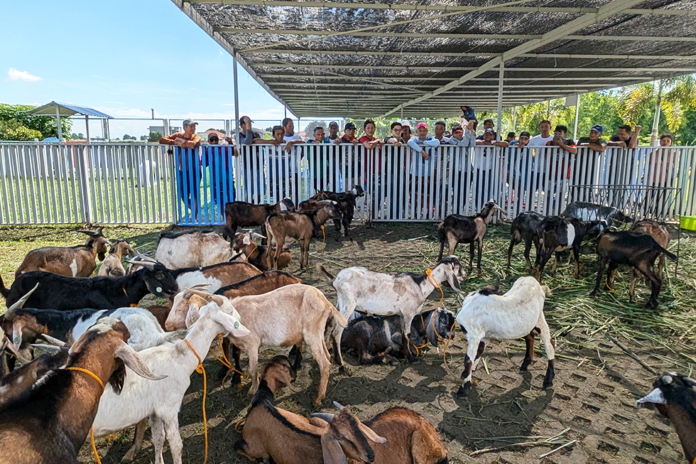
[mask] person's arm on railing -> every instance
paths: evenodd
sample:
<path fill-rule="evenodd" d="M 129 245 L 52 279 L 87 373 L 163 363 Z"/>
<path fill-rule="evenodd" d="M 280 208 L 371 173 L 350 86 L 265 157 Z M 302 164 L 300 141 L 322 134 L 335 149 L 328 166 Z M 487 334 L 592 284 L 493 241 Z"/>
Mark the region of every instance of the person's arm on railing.
<path fill-rule="evenodd" d="M 642 129 L 642 126 L 638 125 L 636 125 L 632 136 L 628 144 L 628 148 L 632 149 L 637 147 L 638 143 L 638 138 L 639 134 Z"/>
<path fill-rule="evenodd" d="M 419 153 L 428 161 L 429 157 L 427 153 L 422 147 L 418 145 L 418 140 L 420 140 L 416 137 L 412 137 L 408 140 L 407 144 L 410 148 Z"/>
<path fill-rule="evenodd" d="M 190 139 L 178 138 L 174 141 L 176 145 L 182 148 L 189 149 L 193 149 L 199 147 L 201 142 L 201 137 L 195 134 Z"/>

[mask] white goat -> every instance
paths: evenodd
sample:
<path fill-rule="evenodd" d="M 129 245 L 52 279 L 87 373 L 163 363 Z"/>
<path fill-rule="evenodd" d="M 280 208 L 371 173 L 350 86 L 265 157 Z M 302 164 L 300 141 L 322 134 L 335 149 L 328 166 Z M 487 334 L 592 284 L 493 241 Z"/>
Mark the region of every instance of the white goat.
<path fill-rule="evenodd" d="M 548 365 L 543 387 L 551 387 L 555 376 L 554 367 L 555 349 L 543 311 L 546 296 L 551 294 L 548 286 L 541 286 L 533 276 L 526 276 L 517 279 L 510 290 L 505 295 L 498 291 L 497 284 L 494 289 L 488 287 L 468 294 L 456 319 L 467 337 L 468 346 L 464 370 L 462 374 L 463 383 L 456 395 L 460 397 L 466 396 L 471 386 L 472 374 L 489 340 L 507 340 L 525 338 L 527 351 L 520 371 L 526 371 L 533 360 L 534 331 L 539 332 L 545 347 Z"/>
<path fill-rule="evenodd" d="M 438 284 L 447 281 L 452 289 L 460 293 L 459 280 L 464 278 L 465 274 L 456 256 L 448 256 L 440 261 L 430 274 L 402 273 L 395 275 L 372 272 L 362 267 L 352 267 L 343 269 L 334 277 L 320 265 L 316 266 L 333 280 L 333 285 L 338 294 L 337 307 L 345 319 L 349 321 L 355 310 L 368 315 L 385 316 L 402 315 L 402 352 L 411 362 L 415 359 L 409 348 L 409 337 L 412 320 L 423 311 L 423 305 L 426 299 L 437 287 L 434 282 Z M 340 345 L 343 328 L 338 326 L 333 329 L 334 359 L 342 367 L 343 361 L 340 349 L 335 348 Z"/>
<path fill-rule="evenodd" d="M 156 252 L 155 259 L 163 264 L 170 270 L 193 267 L 201 267 L 229 261 L 233 255 L 233 251 L 227 241 L 216 232 L 194 232 L 161 234 Z"/>
<path fill-rule="evenodd" d="M 194 349 L 189 348 L 184 341 L 168 343 L 141 351 L 137 354 L 154 373 L 161 373 L 168 376 L 164 381 L 146 383 L 128 370 L 121 393 L 118 395 L 111 387 L 107 386 L 100 400 L 98 412 L 93 424 L 94 434 L 102 435 L 123 429 L 139 422 L 145 418 L 149 418 L 155 452 L 155 464 L 163 464 L 163 448 L 166 433 L 174 464 L 181 464 L 183 444 L 179 434 L 178 415 L 184 395 L 190 384 L 190 376 L 208 353 L 211 343 L 219 333 L 230 334 L 241 339 L 249 334 L 249 330 L 240 324 L 239 315 L 227 298 L 216 295 L 211 303 L 206 304 L 200 308 L 198 320 L 192 325 L 185 338 Z"/>

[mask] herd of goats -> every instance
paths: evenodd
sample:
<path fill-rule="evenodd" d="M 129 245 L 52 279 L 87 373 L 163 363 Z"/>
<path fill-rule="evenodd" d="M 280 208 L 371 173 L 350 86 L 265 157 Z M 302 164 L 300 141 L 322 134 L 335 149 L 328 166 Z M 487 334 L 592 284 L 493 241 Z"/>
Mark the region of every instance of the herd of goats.
<path fill-rule="evenodd" d="M 332 219 L 339 237 L 348 236 L 357 200 L 365 193 L 358 187 L 345 193 L 322 192 L 296 206 L 287 198 L 275 204 L 227 203 L 224 235 L 201 231 L 161 235 L 154 258 L 136 252 L 125 240 L 110 242 L 101 231 L 86 231 L 87 243 L 69 248 L 48 247 L 30 251 L 15 273 L 15 280 L 8 290 L 0 277 L 0 290 L 9 309 L 0 318 L 0 348 L 4 354 L 0 382 L 0 463 L 74 463 L 87 435 L 101 436 L 136 425 L 134 443 L 122 460 L 132 461 L 141 448 L 147 425 L 151 428 L 156 463 L 163 463 L 163 445 L 167 440 L 174 463 L 181 464 L 183 444 L 179 432 L 178 413 L 192 376 L 218 338 L 223 357 L 219 378 L 239 385 L 242 377 L 241 352 L 247 353 L 252 398 L 235 451 L 253 460 L 280 464 L 399 463 L 438 464 L 448 462 L 447 453 L 434 427 L 424 417 L 408 409 L 395 406 L 364 422 L 337 402 L 338 413 L 312 413 L 310 419 L 275 406 L 274 393 L 293 382 L 306 344 L 319 368 L 320 378 L 313 406 L 319 407 L 326 394 L 332 360 L 344 372 L 342 350 L 356 355 L 359 363 L 394 363 L 397 357 L 415 361 L 423 349 L 450 341 L 458 324 L 469 342 L 458 397 L 465 397 L 475 383 L 471 377 L 489 340 L 526 339 L 526 353 L 520 370 L 525 372 L 533 361 L 535 332 L 541 336 L 548 362 L 543 388 L 553 386 L 555 348 L 543 310 L 550 288 L 540 283 L 544 267 L 555 253 L 552 274 L 564 251 L 572 251 L 578 277 L 580 244 L 595 240 L 599 269 L 593 295 L 597 292 L 607 265 L 606 289 L 611 290 L 618 264 L 633 266 L 632 301 L 636 279 L 642 275 L 652 287 L 648 307 L 657 306 L 665 257 L 671 258 L 668 229 L 652 220 L 634 222 L 614 208 L 573 202 L 560 217 L 545 217 L 533 212 L 522 213 L 512 222 L 508 261 L 516 244 L 525 241 L 524 255 L 531 275 L 518 278 L 505 294 L 496 283 L 467 294 L 457 316 L 439 306 L 435 310 L 423 311 L 426 298 L 445 284 L 457 293 L 466 274 L 454 252 L 459 243 L 470 243 L 469 273 L 478 246 L 477 267 L 480 273 L 483 241 L 490 222 L 500 207 L 491 199 L 476 216 L 449 215 L 437 228 L 440 250 L 437 264 L 423 273 L 386 274 L 349 266 L 334 275 L 318 264 L 337 292 L 336 306 L 318 289 L 279 269 L 288 266 L 291 257 L 284 245 L 290 238 L 300 243 L 300 268 L 308 269 L 310 239 L 326 237 L 325 224 Z M 696 380 L 668 372 L 656 379 L 652 393 L 637 401 L 638 406 L 654 406 L 674 424 L 689 462 L 696 458 Z M 293 347 L 288 356 L 276 356 L 257 373 L 260 347 Z M 149 293 L 170 300 L 167 306 L 138 307 Z M 611 222 L 633 222 L 630 230 L 618 231 Z M 529 254 L 533 243 L 537 253 L 533 269 Z M 96 277 L 97 259 L 103 261 Z"/>

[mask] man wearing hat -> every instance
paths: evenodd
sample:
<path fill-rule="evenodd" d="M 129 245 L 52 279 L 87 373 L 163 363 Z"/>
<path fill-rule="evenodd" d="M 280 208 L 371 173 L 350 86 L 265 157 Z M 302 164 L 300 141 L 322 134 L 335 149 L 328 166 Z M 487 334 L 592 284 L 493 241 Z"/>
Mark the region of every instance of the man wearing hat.
<path fill-rule="evenodd" d="M 594 124 L 591 129 L 589 137 L 582 137 L 578 139 L 577 146 L 580 147 L 587 147 L 596 152 L 600 152 L 600 153 L 605 151 L 608 143 L 607 140 L 601 137 L 603 133 L 603 126 L 598 124 Z"/>
<path fill-rule="evenodd" d="M 195 133 L 197 122 L 191 119 L 187 119 L 183 121 L 183 126 L 184 132 L 178 132 L 166 137 L 163 137 L 159 142 L 160 144 L 175 145 L 182 148 L 197 148 L 201 142 L 201 137 Z"/>
<path fill-rule="evenodd" d="M 344 135 L 340 138 L 335 140 L 334 143 L 339 144 L 344 143 L 348 143 L 356 145 L 360 142 L 355 136 L 356 127 L 354 123 L 350 122 L 345 125 L 344 131 Z"/>
<path fill-rule="evenodd" d="M 197 122 L 191 119 L 185 119 L 183 123 L 184 132 L 178 132 L 159 140 L 159 144 L 175 145 L 179 147 L 178 154 L 178 171 L 177 186 L 180 200 L 184 202 L 187 208 L 191 210 L 194 220 L 197 221 L 198 217 L 198 200 L 200 185 L 200 168 L 201 160 L 197 149 L 200 145 L 201 141 L 201 137 L 195 133 Z M 171 150 L 167 153 L 174 154 Z"/>
<path fill-rule="evenodd" d="M 252 126 L 253 121 L 247 116 L 242 116 L 239 121 L 240 137 L 240 145 L 250 145 L 254 143 L 263 143 L 254 141 L 258 139 L 261 139 L 261 135 L 258 133 L 253 131 Z"/>
<path fill-rule="evenodd" d="M 338 135 L 339 127 L 337 122 L 333 121 L 331 122 L 330 122 L 328 127 L 329 131 L 329 135 L 324 138 L 324 143 L 334 143 L 335 141 L 336 140 L 341 138 Z"/>

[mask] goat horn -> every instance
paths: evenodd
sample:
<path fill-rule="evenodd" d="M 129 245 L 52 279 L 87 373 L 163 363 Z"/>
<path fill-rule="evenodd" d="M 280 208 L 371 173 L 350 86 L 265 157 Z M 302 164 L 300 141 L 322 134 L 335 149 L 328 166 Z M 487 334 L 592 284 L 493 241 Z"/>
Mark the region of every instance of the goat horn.
<path fill-rule="evenodd" d="M 21 309 L 25 303 L 36 289 L 38 288 L 39 284 L 38 282 L 32 290 L 31 290 L 23 296 L 9 308 L 5 314 L 5 317 L 8 318 L 13 317 L 14 313 L 17 309 Z"/>
<path fill-rule="evenodd" d="M 6 335 L 2 336 L 8 340 L 5 343 L 5 347 L 9 348 L 9 349 L 17 359 L 21 361 L 24 364 L 30 363 L 31 359 L 24 357 L 19 351 L 19 350 Z"/>
<path fill-rule="evenodd" d="M 38 348 L 55 353 L 60 352 L 62 348 L 54 345 L 40 344 L 30 344 L 31 347 Z"/>
<path fill-rule="evenodd" d="M 333 401 L 333 405 L 339 410 L 341 411 L 345 409 L 345 407 L 339 403 L 335 401 Z"/>
<path fill-rule="evenodd" d="M 258 238 L 265 239 L 268 238 L 258 233 L 254 232 L 251 233 L 251 238 L 253 239 Z"/>
<path fill-rule="evenodd" d="M 212 300 L 214 302 L 219 306 L 223 306 L 224 302 L 223 298 L 219 295 L 215 295 L 210 293 L 192 289 L 190 288 L 188 288 L 184 289 L 187 290 L 192 293 L 202 297 L 208 301 Z"/>
<path fill-rule="evenodd" d="M 66 346 L 66 343 L 61 340 L 55 338 L 46 334 L 41 334 L 41 337 L 45 339 L 49 344 L 53 346 L 62 347 Z"/>
<path fill-rule="evenodd" d="M 335 415 L 334 414 L 326 413 L 313 413 L 312 412 L 311 417 L 315 417 L 320 419 L 330 424 L 333 420 Z"/>
<path fill-rule="evenodd" d="M 387 442 L 387 439 L 379 435 L 370 428 L 358 420 L 358 425 L 360 429 L 367 438 L 372 441 L 379 444 L 383 444 Z"/>

